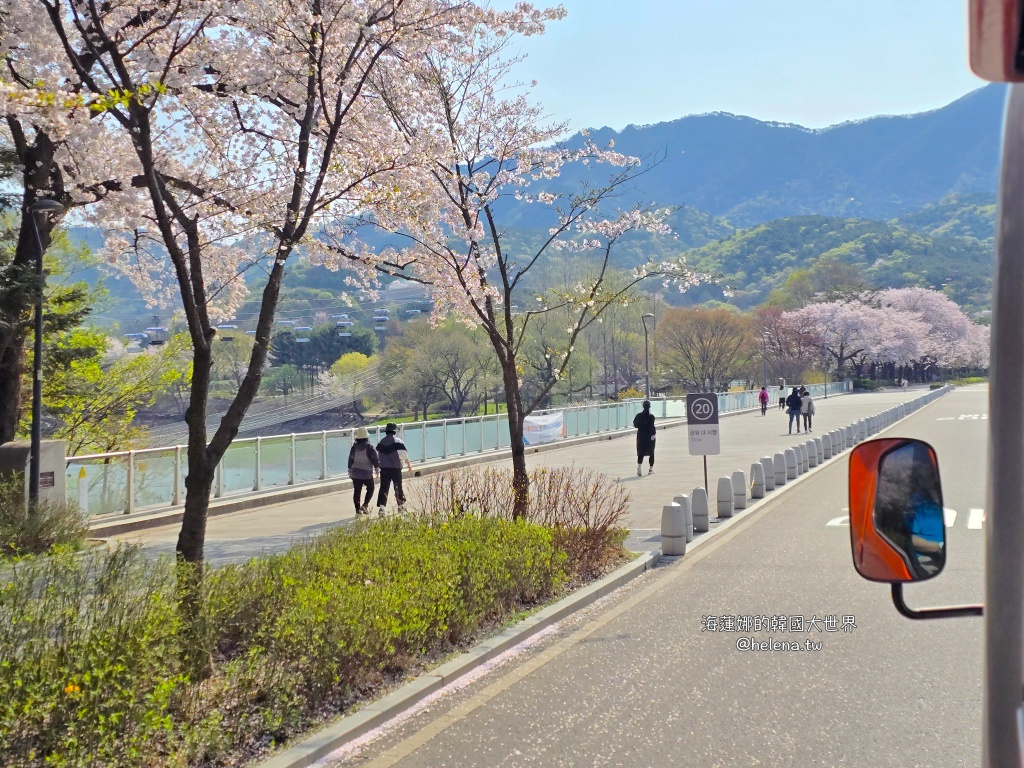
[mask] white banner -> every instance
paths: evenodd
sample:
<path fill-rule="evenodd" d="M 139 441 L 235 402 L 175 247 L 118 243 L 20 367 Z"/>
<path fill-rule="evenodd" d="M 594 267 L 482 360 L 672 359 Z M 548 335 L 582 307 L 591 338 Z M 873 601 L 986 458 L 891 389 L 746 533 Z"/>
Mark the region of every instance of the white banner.
<path fill-rule="evenodd" d="M 529 445 L 551 442 L 565 437 L 564 412 L 560 411 L 553 413 L 527 416 L 524 421 L 524 444 Z"/>

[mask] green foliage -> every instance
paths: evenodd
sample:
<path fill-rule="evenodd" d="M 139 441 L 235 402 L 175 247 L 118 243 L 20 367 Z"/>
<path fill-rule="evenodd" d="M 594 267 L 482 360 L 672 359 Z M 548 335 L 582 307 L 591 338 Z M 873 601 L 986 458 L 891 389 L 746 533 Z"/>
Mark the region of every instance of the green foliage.
<path fill-rule="evenodd" d="M 270 369 L 265 372 L 261 380 L 261 387 L 265 392 L 287 396 L 301 386 L 303 379 L 298 369 L 292 365 L 282 365 Z"/>
<path fill-rule="evenodd" d="M 750 307 L 765 300 L 773 290 L 780 290 L 771 300 L 786 304 L 795 297 L 797 304 L 805 293 L 853 288 L 862 280 L 867 287 L 923 287 L 940 289 L 968 310 L 983 308 L 990 302 L 992 247 L 975 239 L 919 233 L 891 223 L 819 216 L 800 216 L 773 221 L 744 230 L 728 238 L 689 252 L 686 260 L 699 271 L 716 275 L 735 292 L 733 299 L 740 307 Z"/>
<path fill-rule="evenodd" d="M 314 328 L 312 332 L 302 332 L 302 335 L 289 330 L 276 333 L 271 341 L 270 353 L 275 365 L 291 365 L 311 379 L 329 369 L 332 364 L 345 354 L 351 352 L 358 352 L 368 356 L 373 354 L 376 349 L 376 338 L 370 329 L 353 326 L 349 329 L 352 335 L 347 337 L 338 336 L 338 329 L 332 324 L 324 324 Z M 298 342 L 297 338 L 308 338 L 309 342 Z"/>
<path fill-rule="evenodd" d="M 191 378 L 191 365 L 182 358 L 188 343 L 185 336 L 174 337 L 167 344 L 141 352 L 123 355 L 109 362 L 104 359 L 111 340 L 102 332 L 81 328 L 58 334 L 49 347 L 44 361 L 43 396 L 46 414 L 55 424 L 48 432 L 52 438 L 66 440 L 68 455 L 119 450 L 136 446 L 145 434 L 132 422 L 138 410 L 152 405 L 159 396 Z M 28 430 L 27 421 L 23 420 L 22 431 Z"/>
<path fill-rule="evenodd" d="M 973 238 L 989 244 L 994 243 L 995 236 L 996 194 L 974 194 L 972 195 L 951 195 L 916 212 L 902 216 L 894 222 L 908 228 L 914 229 L 933 235 L 946 235 Z"/>
<path fill-rule="evenodd" d="M 182 632 L 172 560 L 153 561 L 131 548 L 95 551 L 76 557 L 62 555 L 17 564 L 0 582 L 0 749 L 6 766 L 212 766 L 233 764 L 295 734 L 328 713 L 345 709 L 357 695 L 379 684 L 384 674 L 403 671 L 431 651 L 441 651 L 527 606 L 552 597 L 572 575 L 552 530 L 537 524 L 450 514 L 441 518 L 389 519 L 331 531 L 286 553 L 205 572 L 201 612 L 192 631 Z M 202 680 L 190 679 L 180 661 L 188 637 L 213 661 L 211 673 Z"/>
<path fill-rule="evenodd" d="M 0 479 L 0 559 L 40 554 L 55 548 L 77 549 L 82 545 L 87 533 L 87 525 L 79 509 L 75 506 L 66 502 L 56 502 L 42 501 L 30 509 L 26 503 L 24 478 Z"/>

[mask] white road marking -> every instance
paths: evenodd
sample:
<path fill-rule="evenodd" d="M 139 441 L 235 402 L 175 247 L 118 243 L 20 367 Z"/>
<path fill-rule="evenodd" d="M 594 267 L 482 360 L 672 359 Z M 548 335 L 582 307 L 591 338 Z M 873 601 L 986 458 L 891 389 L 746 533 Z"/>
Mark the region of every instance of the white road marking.
<path fill-rule="evenodd" d="M 968 529 L 982 529 L 985 518 L 984 509 L 972 508 L 969 512 L 969 517 L 967 525 Z"/>
<path fill-rule="evenodd" d="M 849 518 L 847 514 L 843 516 L 834 518 L 826 523 L 826 526 L 834 526 L 838 527 L 849 526 Z"/>
<path fill-rule="evenodd" d="M 955 509 L 948 508 L 944 508 L 944 520 L 946 527 L 953 527 L 958 514 Z"/>

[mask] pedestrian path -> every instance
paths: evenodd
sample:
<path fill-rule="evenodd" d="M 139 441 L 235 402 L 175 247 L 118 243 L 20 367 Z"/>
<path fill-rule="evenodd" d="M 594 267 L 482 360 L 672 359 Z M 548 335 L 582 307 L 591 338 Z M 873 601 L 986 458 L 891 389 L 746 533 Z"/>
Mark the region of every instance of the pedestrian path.
<path fill-rule="evenodd" d="M 630 493 L 630 512 L 626 523 L 633 533 L 628 544 L 635 549 L 660 549 L 660 524 L 662 507 L 678 495 L 704 485 L 703 458 L 689 455 L 685 426 L 658 430 L 655 473 L 636 476 L 635 444 L 632 433 L 527 455 L 528 468 L 575 465 L 588 467 L 616 477 Z M 812 434 L 788 435 L 786 412 L 771 407 L 764 417 L 758 411 L 725 417 L 721 421 L 721 455 L 708 457 L 708 481 L 713 494 L 718 478 L 740 469 L 749 475 L 751 463 L 766 455 L 770 456 L 797 443 L 920 396 L 923 390 L 913 389 L 849 395 L 817 399 Z M 297 541 L 354 518 L 350 490 L 210 518 L 207 525 L 206 555 L 209 562 L 217 563 L 248 558 L 263 552 L 278 552 L 286 550 Z M 119 540 L 138 543 L 155 552 L 173 552 L 179 525 L 175 525 L 124 534 Z M 510 467 L 508 458 L 480 464 Z M 407 481 L 410 493 L 423 479 L 413 478 Z"/>

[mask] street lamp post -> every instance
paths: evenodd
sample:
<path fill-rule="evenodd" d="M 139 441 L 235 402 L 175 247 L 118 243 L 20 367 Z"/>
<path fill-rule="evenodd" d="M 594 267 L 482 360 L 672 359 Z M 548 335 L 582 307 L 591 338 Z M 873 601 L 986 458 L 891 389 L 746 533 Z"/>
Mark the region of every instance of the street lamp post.
<path fill-rule="evenodd" d="M 763 364 L 762 379 L 762 385 L 767 388 L 767 339 L 770 334 L 767 330 L 763 330 L 761 335 L 763 346 L 763 351 L 762 360 Z"/>
<path fill-rule="evenodd" d="M 35 270 L 37 281 L 37 292 L 34 313 L 34 345 L 30 451 L 29 482 L 29 506 L 35 508 L 39 498 L 41 439 L 41 395 L 42 373 L 44 277 L 43 262 L 44 251 L 39 230 L 37 215 L 61 214 L 65 207 L 53 199 L 40 199 L 28 208 L 34 231 L 37 247 Z"/>
<path fill-rule="evenodd" d="M 648 400 L 650 397 L 649 355 L 648 332 L 646 321 L 649 318 L 655 318 L 654 314 L 650 313 L 642 314 L 642 323 L 644 328 L 645 344 L 645 396 Z"/>

